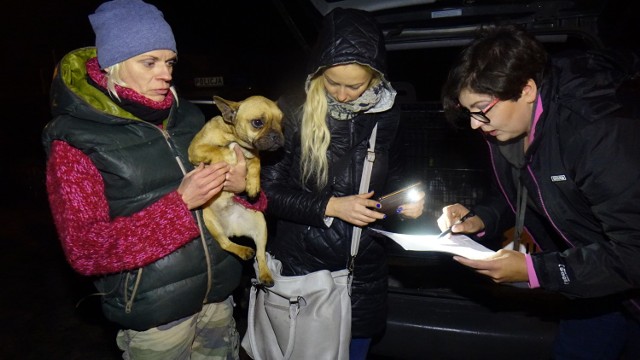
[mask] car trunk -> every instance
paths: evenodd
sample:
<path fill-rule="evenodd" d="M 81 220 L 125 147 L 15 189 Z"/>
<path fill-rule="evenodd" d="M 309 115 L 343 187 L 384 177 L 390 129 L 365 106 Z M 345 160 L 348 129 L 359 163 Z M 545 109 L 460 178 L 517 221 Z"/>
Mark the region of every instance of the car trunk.
<path fill-rule="evenodd" d="M 421 178 L 427 194 L 424 215 L 416 221 L 396 221 L 391 223 L 391 231 L 415 234 L 433 234 L 438 232 L 436 221 L 445 205 L 457 203 L 470 207 L 483 196 L 489 185 L 487 150 L 483 137 L 467 127 L 457 128 L 445 121 L 440 102 L 440 89 L 451 63 L 463 46 L 470 42 L 479 27 L 490 24 L 519 24 L 535 34 L 552 53 L 573 48 L 587 49 L 602 47 L 598 17 L 602 10 L 602 1 L 424 1 L 311 0 L 290 4 L 280 3 L 283 16 L 303 47 L 307 48 L 312 44 L 322 16 L 336 7 L 351 7 L 367 10 L 374 15 L 385 33 L 389 78 L 398 92 L 397 100 L 402 110 L 400 135 L 402 156 L 407 178 Z M 485 358 L 504 359 L 549 359 L 558 319 L 568 300 L 561 296 L 525 286 L 498 285 L 453 261 L 448 253 L 406 251 L 389 240 L 389 308 L 386 332 L 373 342 L 370 354 L 372 359 L 396 359 L 427 358 L 450 359 Z M 494 250 L 509 243 L 506 233 L 504 238 L 492 239 Z"/>

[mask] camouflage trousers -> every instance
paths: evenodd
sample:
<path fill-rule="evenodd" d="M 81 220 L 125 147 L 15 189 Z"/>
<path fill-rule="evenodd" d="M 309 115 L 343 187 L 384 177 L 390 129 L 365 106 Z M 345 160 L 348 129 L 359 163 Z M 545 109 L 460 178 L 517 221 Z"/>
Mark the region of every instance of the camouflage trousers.
<path fill-rule="evenodd" d="M 118 347 L 124 351 L 123 359 L 130 360 L 190 360 L 208 359 L 233 360 L 239 360 L 239 336 L 233 316 L 233 299 L 230 297 L 223 302 L 204 305 L 200 312 L 191 316 L 143 331 L 125 330 L 119 330 L 116 339 Z"/>

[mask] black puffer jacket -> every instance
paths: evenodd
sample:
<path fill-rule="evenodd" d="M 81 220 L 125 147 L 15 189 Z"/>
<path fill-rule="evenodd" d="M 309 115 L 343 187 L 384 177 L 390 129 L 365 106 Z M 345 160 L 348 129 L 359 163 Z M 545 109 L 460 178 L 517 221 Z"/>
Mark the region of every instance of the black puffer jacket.
<path fill-rule="evenodd" d="M 303 274 L 323 269 L 334 270 L 345 269 L 349 255 L 353 226 L 336 218 L 329 227 L 323 222 L 326 206 L 331 196 L 357 195 L 367 146 L 367 141 L 374 123 L 378 124 L 375 161 L 371 178 L 370 188 L 380 195 L 384 193 L 391 165 L 389 154 L 396 135 L 399 122 L 399 112 L 394 107 L 378 113 L 360 114 L 350 120 L 337 120 L 327 116 L 327 124 L 331 134 L 331 142 L 327 154 L 330 164 L 345 155 L 352 147 L 356 147 L 356 151 L 342 171 L 333 175 L 337 178 L 331 190 L 311 191 L 309 186 L 302 187 L 300 177 L 300 141 L 301 107 L 305 98 L 303 94 L 299 96 L 287 96 L 279 100 L 279 104 L 285 115 L 284 125 L 285 145 L 281 151 L 263 159 L 262 186 L 269 200 L 268 215 L 277 219 L 275 234 L 269 241 L 269 251 L 283 263 L 283 271 L 286 275 Z M 383 244 L 364 230 L 356 262 L 352 296 L 353 319 L 352 324 L 353 337 L 370 337 L 383 329 L 386 318 L 387 271 Z M 384 66 L 384 53 L 380 51 L 381 35 L 372 30 L 372 23 L 346 21 L 339 9 L 328 15 L 320 41 L 312 60 L 310 78 L 326 66 L 356 62 L 369 65 L 383 74 Z M 388 89 L 393 90 L 385 79 Z"/>
<path fill-rule="evenodd" d="M 541 287 L 577 298 L 589 298 L 640 290 L 640 169 L 640 120 L 623 116 L 624 111 L 616 95 L 616 88 L 625 76 L 619 65 L 613 65 L 602 52 L 556 59 L 541 86 L 541 95 L 543 112 L 535 127 L 535 137 L 525 156 L 525 165 L 517 174 L 528 191 L 530 202 L 526 211 L 525 226 L 535 241 L 544 251 L 532 254 L 533 265 Z M 489 235 L 498 233 L 513 225 L 517 186 L 511 162 L 507 159 L 512 152 L 503 145 L 490 143 L 491 157 L 499 187 L 505 195 L 492 197 L 490 201 L 476 207 L 476 212 L 488 226 L 486 230 Z"/>

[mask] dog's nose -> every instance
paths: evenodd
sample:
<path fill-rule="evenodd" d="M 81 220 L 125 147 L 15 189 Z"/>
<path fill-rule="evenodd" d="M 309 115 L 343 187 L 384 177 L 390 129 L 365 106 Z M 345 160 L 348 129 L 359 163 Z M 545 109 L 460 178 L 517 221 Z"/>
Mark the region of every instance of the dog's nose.
<path fill-rule="evenodd" d="M 280 145 L 281 147 L 284 143 L 284 138 L 282 134 L 277 132 L 271 132 L 273 133 L 269 134 L 270 137 L 274 143 Z"/>
<path fill-rule="evenodd" d="M 284 145 L 284 136 L 279 132 L 275 131 L 271 131 L 264 136 L 257 140 L 255 146 L 258 150 L 263 151 L 272 151 L 278 149 Z"/>

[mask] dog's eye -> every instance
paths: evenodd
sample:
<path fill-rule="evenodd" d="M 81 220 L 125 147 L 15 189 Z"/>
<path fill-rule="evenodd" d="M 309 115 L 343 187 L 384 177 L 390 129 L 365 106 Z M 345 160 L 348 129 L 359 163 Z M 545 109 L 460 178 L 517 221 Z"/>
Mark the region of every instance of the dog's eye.
<path fill-rule="evenodd" d="M 252 120 L 252 126 L 255 128 L 262 128 L 264 126 L 264 122 L 260 119 L 256 119 Z"/>

